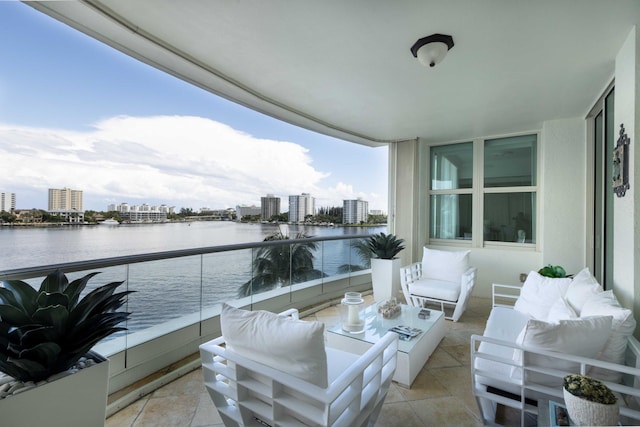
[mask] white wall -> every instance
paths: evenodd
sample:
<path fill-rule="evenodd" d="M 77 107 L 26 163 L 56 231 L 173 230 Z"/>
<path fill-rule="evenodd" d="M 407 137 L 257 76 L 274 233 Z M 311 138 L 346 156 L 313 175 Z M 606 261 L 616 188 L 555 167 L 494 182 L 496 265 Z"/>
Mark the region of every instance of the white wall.
<path fill-rule="evenodd" d="M 568 273 L 576 273 L 586 266 L 586 201 L 586 126 L 584 118 L 569 119 L 544 122 L 541 133 L 542 146 L 541 165 L 541 185 L 542 191 L 539 226 L 541 231 L 540 244 L 543 265 L 551 264 L 563 266 Z"/>
<path fill-rule="evenodd" d="M 628 308 L 634 306 L 635 318 L 640 320 L 640 297 L 638 293 L 638 286 L 635 286 L 637 271 L 640 266 L 640 232 L 637 225 L 640 218 L 640 200 L 636 190 L 640 184 L 640 175 L 634 166 L 640 154 L 635 148 L 637 146 L 636 135 L 640 135 L 640 119 L 637 106 L 640 101 L 640 97 L 638 85 L 639 77 L 638 65 L 639 61 L 638 49 L 640 45 L 636 29 L 632 29 L 617 55 L 615 65 L 615 123 L 617 130 L 622 123 L 630 140 L 630 162 L 629 166 L 630 186 L 624 197 L 614 197 L 614 229 L 613 250 L 614 262 L 613 289 L 621 304 Z"/>

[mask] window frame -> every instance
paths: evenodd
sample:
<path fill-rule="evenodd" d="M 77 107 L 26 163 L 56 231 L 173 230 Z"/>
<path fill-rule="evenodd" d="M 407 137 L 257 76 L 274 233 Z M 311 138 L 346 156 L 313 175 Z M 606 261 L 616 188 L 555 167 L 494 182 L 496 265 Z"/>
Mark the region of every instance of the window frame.
<path fill-rule="evenodd" d="M 445 246 L 455 246 L 479 248 L 493 248 L 535 251 L 539 249 L 541 230 L 540 212 L 541 188 L 541 165 L 542 151 L 541 132 L 537 130 L 510 134 L 484 137 L 457 141 L 426 144 L 424 161 L 425 171 L 423 185 L 425 191 L 426 237 L 425 241 L 429 244 Z M 484 149 L 485 141 L 534 134 L 536 138 L 536 150 L 535 185 L 525 186 L 495 187 L 484 187 Z M 532 223 L 532 234 L 535 238 L 535 243 L 504 242 L 498 241 L 485 241 L 483 229 L 485 194 L 497 194 L 500 193 L 535 193 L 535 205 L 533 209 L 536 218 Z M 437 147 L 456 144 L 468 143 L 472 141 L 473 151 L 473 178 L 471 187 L 467 188 L 447 190 L 431 190 L 431 149 Z M 472 236 L 470 240 L 460 239 L 444 239 L 431 237 L 431 195 L 472 194 Z"/>

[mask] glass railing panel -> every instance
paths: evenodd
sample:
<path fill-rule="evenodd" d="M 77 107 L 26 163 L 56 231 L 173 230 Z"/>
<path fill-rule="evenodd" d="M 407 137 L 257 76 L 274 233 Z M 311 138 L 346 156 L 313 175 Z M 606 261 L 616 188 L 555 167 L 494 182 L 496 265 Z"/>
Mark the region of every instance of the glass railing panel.
<path fill-rule="evenodd" d="M 206 312 L 214 308 L 221 303 L 235 300 L 244 296 L 245 290 L 250 290 L 252 262 L 252 249 L 239 250 L 206 254 L 202 256 L 202 275 L 203 279 L 202 288 L 202 308 L 203 310 L 202 319 L 208 318 Z"/>
<path fill-rule="evenodd" d="M 201 304 L 201 255 L 130 264 L 129 269 L 128 289 L 136 291 L 129 298 L 128 310 L 132 313 L 127 324 L 130 334 L 171 322 L 173 326 L 163 325 L 167 330 L 176 329 L 189 323 L 187 317 L 193 314 L 198 322 Z"/>

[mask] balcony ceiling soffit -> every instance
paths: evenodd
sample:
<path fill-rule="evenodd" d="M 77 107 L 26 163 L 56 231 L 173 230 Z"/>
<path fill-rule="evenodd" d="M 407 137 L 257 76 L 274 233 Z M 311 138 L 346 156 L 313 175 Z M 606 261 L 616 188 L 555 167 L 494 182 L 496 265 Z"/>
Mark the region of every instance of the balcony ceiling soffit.
<path fill-rule="evenodd" d="M 596 98 L 613 77 L 615 56 L 634 25 L 640 23 L 640 3 L 636 0 L 605 2 L 598 0 L 540 0 L 533 2 L 505 0 L 412 1 L 388 2 L 367 0 L 306 2 L 246 0 L 240 1 L 164 0 L 93 0 L 82 2 L 27 2 L 38 9 L 130 55 L 217 94 L 282 120 L 350 141 L 374 146 L 386 142 L 420 137 L 428 141 L 448 141 L 536 129 L 546 120 L 584 116 Z M 455 46 L 441 64 L 430 70 L 420 65 L 408 50 L 417 39 L 435 32 L 453 35 Z"/>

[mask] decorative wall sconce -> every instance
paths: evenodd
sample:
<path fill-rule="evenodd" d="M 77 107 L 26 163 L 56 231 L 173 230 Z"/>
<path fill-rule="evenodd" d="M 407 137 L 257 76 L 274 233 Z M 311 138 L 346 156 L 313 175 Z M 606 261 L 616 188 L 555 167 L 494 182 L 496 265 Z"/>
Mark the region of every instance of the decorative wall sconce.
<path fill-rule="evenodd" d="M 613 189 L 618 197 L 623 197 L 628 189 L 630 188 L 629 179 L 629 173 L 628 169 L 629 165 L 629 150 L 630 140 L 625 131 L 624 124 L 620 125 L 619 137 L 613 152 L 613 171 L 612 175 Z"/>
<path fill-rule="evenodd" d="M 424 66 L 433 67 L 442 61 L 445 57 L 447 53 L 454 45 L 453 39 L 450 35 L 436 34 L 431 35 L 417 40 L 411 48 L 412 53 Z"/>

